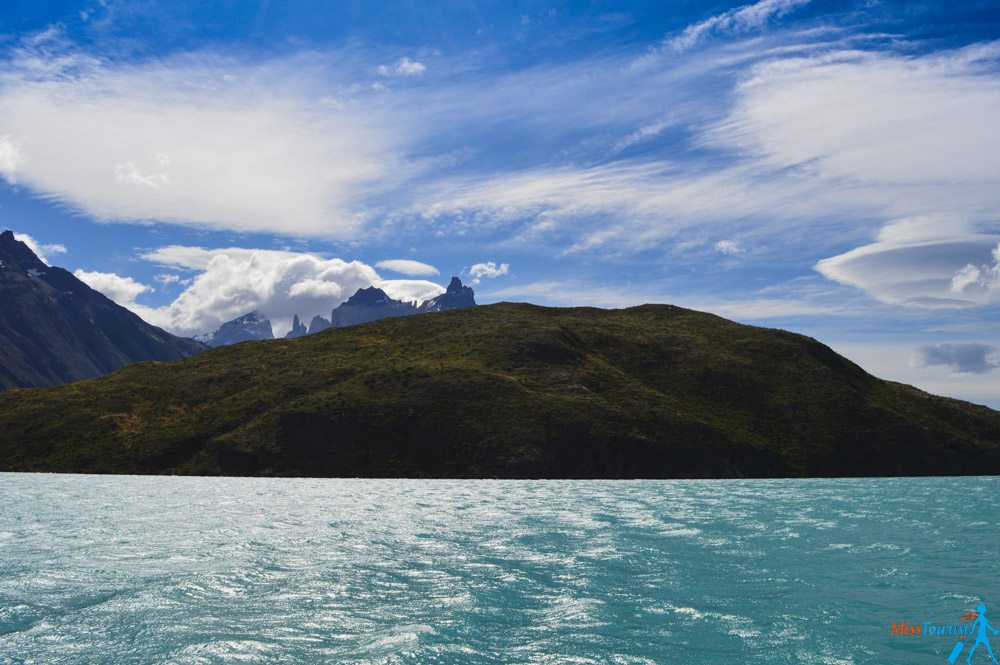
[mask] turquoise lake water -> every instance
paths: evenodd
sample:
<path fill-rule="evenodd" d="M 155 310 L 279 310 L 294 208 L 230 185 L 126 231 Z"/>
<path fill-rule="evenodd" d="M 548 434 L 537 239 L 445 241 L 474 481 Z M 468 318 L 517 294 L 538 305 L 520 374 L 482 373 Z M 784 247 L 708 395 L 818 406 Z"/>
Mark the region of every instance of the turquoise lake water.
<path fill-rule="evenodd" d="M 1000 478 L 734 481 L 470 481 L 233 479 L 0 474 L 0 662 L 5 663 L 782 663 L 946 663 L 956 637 L 890 635 L 891 622 L 956 624 L 981 601 L 993 625 L 1000 627 Z M 990 662 L 981 648 L 972 663 Z"/>

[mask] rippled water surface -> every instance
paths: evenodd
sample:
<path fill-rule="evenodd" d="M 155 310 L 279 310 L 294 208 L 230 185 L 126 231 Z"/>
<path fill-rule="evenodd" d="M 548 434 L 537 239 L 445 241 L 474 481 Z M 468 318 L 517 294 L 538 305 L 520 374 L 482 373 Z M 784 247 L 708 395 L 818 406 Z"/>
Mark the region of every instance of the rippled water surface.
<path fill-rule="evenodd" d="M 253 662 L 412 663 L 945 663 L 955 638 L 889 636 L 891 621 L 955 623 L 980 600 L 993 604 L 994 625 L 1000 626 L 1000 500 L 1000 478 L 962 478 L 850 480 L 598 482 L 229 479 L 0 474 L 0 663 L 204 663 Z"/>

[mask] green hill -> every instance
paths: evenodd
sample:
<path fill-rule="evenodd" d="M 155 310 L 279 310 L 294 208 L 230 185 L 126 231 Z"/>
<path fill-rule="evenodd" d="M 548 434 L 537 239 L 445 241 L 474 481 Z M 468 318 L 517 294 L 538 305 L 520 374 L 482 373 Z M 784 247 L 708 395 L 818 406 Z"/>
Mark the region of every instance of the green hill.
<path fill-rule="evenodd" d="M 993 474 L 1000 472 L 1000 412 L 875 378 L 815 340 L 789 332 L 740 325 L 715 316 L 660 304 L 619 310 L 559 309 L 507 303 L 382 321 L 297 339 L 243 343 L 171 363 L 141 362 L 104 377 L 48 389 L 17 389 L 0 393 L 0 469 L 27 471 L 326 476 L 509 477 L 678 477 Z"/>

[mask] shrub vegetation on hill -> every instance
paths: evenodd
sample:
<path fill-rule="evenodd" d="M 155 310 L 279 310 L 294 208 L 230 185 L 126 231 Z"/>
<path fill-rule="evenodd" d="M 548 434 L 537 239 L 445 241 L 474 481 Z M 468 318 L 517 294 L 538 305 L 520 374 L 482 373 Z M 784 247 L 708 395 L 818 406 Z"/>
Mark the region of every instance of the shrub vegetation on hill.
<path fill-rule="evenodd" d="M 785 331 L 741 325 L 710 315 L 663 304 L 618 310 L 502 304 L 388 320 L 302 338 L 238 344 L 170 363 L 140 362 L 101 378 L 48 389 L 19 389 L 0 393 L 0 467 L 4 470 L 297 476 L 611 478 L 975 474 L 1000 473 L 1000 412 L 923 392 L 909 386 L 877 379 L 815 340 Z"/>

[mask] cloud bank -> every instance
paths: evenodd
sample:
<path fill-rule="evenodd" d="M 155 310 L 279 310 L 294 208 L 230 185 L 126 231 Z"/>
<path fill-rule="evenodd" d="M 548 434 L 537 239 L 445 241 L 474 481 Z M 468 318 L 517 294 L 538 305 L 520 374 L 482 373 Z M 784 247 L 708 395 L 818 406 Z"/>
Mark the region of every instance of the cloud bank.
<path fill-rule="evenodd" d="M 307 321 L 317 314 L 329 318 L 331 309 L 362 288 L 377 286 L 398 300 L 422 302 L 444 292 L 443 286 L 424 280 L 403 280 L 383 279 L 374 268 L 359 261 L 347 261 L 294 252 L 240 248 L 211 249 L 188 246 L 167 246 L 145 253 L 142 259 L 175 269 L 196 271 L 189 284 L 170 305 L 157 308 L 122 302 L 148 321 L 177 334 L 192 335 L 214 330 L 222 323 L 256 309 L 270 318 L 277 335 L 289 331 L 294 314 Z"/>

